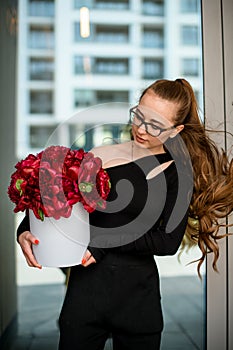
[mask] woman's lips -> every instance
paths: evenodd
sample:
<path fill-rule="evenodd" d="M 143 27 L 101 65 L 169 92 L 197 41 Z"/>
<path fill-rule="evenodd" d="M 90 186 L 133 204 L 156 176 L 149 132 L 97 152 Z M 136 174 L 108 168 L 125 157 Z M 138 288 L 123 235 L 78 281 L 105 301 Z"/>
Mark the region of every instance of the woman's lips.
<path fill-rule="evenodd" d="M 142 143 L 146 142 L 146 140 L 145 140 L 137 135 L 136 134 L 136 138 L 137 142 Z"/>

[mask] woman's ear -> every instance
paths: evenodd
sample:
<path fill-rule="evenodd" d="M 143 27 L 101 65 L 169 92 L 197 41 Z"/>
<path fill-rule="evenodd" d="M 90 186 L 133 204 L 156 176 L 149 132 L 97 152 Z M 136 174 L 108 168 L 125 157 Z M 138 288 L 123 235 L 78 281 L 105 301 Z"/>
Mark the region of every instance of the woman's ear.
<path fill-rule="evenodd" d="M 179 125 L 175 127 L 175 128 L 171 133 L 169 137 L 172 138 L 173 138 L 184 129 L 184 125 Z"/>

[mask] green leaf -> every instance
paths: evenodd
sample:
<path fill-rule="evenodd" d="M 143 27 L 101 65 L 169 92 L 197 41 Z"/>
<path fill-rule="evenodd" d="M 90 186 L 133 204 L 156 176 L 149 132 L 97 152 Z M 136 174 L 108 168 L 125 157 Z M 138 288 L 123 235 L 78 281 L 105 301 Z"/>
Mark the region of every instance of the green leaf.
<path fill-rule="evenodd" d="M 102 201 L 98 201 L 97 204 L 99 207 L 103 208 L 104 206 L 104 202 Z"/>
<path fill-rule="evenodd" d="M 17 180 L 15 184 L 16 189 L 20 192 L 20 196 L 22 196 L 23 192 L 21 188 L 21 184 L 22 184 L 24 180 L 22 179 L 17 179 Z"/>
<path fill-rule="evenodd" d="M 44 214 L 42 210 L 40 209 L 38 209 L 38 213 L 40 217 L 41 221 L 44 221 Z"/>

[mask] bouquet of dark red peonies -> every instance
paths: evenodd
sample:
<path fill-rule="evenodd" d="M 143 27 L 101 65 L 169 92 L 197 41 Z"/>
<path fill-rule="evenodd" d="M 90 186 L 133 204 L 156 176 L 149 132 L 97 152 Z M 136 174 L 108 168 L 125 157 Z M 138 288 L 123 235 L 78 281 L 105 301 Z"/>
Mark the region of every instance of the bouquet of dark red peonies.
<path fill-rule="evenodd" d="M 50 146 L 36 155 L 31 154 L 19 162 L 15 165 L 16 171 L 12 174 L 10 186 L 8 188 L 8 194 L 12 202 L 16 204 L 14 212 L 23 211 L 27 209 L 33 210 L 34 214 L 37 218 L 42 220 L 46 217 L 52 217 L 56 219 L 63 217 L 67 218 L 71 215 L 72 207 L 76 202 L 81 202 L 86 211 L 90 213 L 99 207 L 104 208 L 106 204 L 106 200 L 110 189 L 110 182 L 108 174 L 102 167 L 102 162 L 100 158 L 95 156 L 90 152 L 86 152 L 82 149 L 76 150 L 72 150 L 63 146 Z"/>
<path fill-rule="evenodd" d="M 105 209 L 106 205 L 106 200 L 110 190 L 111 186 L 109 177 L 107 173 L 102 167 L 102 162 L 100 158 L 95 156 L 90 152 L 84 152 L 83 149 L 75 150 L 62 146 L 50 146 L 36 155 L 31 154 L 19 162 L 15 166 L 16 170 L 11 176 L 10 186 L 8 188 L 8 195 L 12 202 L 16 204 L 13 212 L 25 211 L 29 211 L 30 221 L 30 230 L 38 237 L 42 230 L 48 237 L 55 227 L 58 235 L 84 247 L 88 244 L 88 237 L 87 228 L 88 214 L 99 208 Z M 56 252 L 54 262 L 50 262 L 51 258 L 51 249 L 50 254 L 49 262 L 43 256 L 42 261 L 43 266 L 70 266 L 74 264 L 73 262 L 57 262 L 57 257 L 61 253 Z M 66 253 L 70 255 L 72 248 L 69 246 Z M 39 237 L 41 246 L 43 238 Z M 64 243 L 62 243 L 62 253 L 64 250 Z M 54 236 L 49 244 L 53 244 Z"/>

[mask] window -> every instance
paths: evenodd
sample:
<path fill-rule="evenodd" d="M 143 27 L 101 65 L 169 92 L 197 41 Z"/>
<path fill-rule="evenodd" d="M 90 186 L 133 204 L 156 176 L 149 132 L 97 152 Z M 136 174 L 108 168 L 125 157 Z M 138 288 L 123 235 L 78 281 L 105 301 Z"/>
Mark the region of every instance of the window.
<path fill-rule="evenodd" d="M 77 42 L 91 42 L 110 43 L 114 44 L 121 43 L 127 43 L 129 39 L 129 31 L 128 26 L 108 25 L 95 25 L 91 24 L 90 27 L 90 36 L 87 38 L 82 38 L 80 35 L 80 25 L 77 21 L 74 25 L 74 40 Z"/>
<path fill-rule="evenodd" d="M 35 25 L 31 26 L 30 25 L 29 38 L 28 42 L 29 48 L 36 49 L 53 49 L 54 47 L 54 32 L 52 27 L 50 26 L 33 26 Z"/>
<path fill-rule="evenodd" d="M 199 11 L 199 0 L 181 0 L 181 5 L 180 3 L 181 8 L 181 12 L 184 13 L 198 13 Z"/>
<path fill-rule="evenodd" d="M 129 0 L 120 0 L 116 1 L 110 0 L 75 0 L 74 3 L 74 7 L 78 9 L 84 6 L 88 7 L 89 8 L 93 8 L 107 10 L 127 10 L 129 7 Z"/>
<path fill-rule="evenodd" d="M 144 58 L 143 69 L 143 78 L 146 79 L 155 79 L 162 78 L 164 74 L 163 60 L 161 59 L 150 59 L 146 58 L 145 60 Z"/>
<path fill-rule="evenodd" d="M 123 129 L 125 128 L 125 124 L 121 124 L 116 123 L 112 124 L 107 124 L 99 125 L 95 128 L 93 136 L 93 146 L 98 146 L 103 144 L 108 144 L 119 143 L 120 140 L 122 136 Z"/>
<path fill-rule="evenodd" d="M 181 29 L 181 40 L 183 45 L 198 45 L 199 43 L 199 30 L 197 26 L 193 25 L 183 25 Z"/>
<path fill-rule="evenodd" d="M 110 0 L 95 0 L 95 8 L 99 9 L 108 10 L 106 9 L 113 10 L 127 10 L 129 7 L 129 0 L 120 0 L 116 1 Z"/>
<path fill-rule="evenodd" d="M 128 26 L 122 26 L 96 25 L 95 32 L 95 40 L 96 42 L 109 43 L 124 43 L 128 42 L 129 33 L 128 32 Z"/>
<path fill-rule="evenodd" d="M 75 56 L 74 59 L 74 72 L 76 75 L 79 74 L 86 74 L 91 73 L 93 62 L 92 62 L 93 60 L 88 56 L 82 57 L 84 56 Z"/>
<path fill-rule="evenodd" d="M 51 91 L 40 90 L 36 91 L 30 91 L 30 113 L 33 114 L 49 114 L 53 113 L 53 92 Z"/>
<path fill-rule="evenodd" d="M 121 91 L 117 90 L 117 91 L 100 90 L 94 91 L 96 90 L 90 90 L 82 89 L 84 90 L 79 89 L 75 89 L 74 94 L 74 106 L 77 107 L 85 107 L 100 103 L 117 102 L 128 102 L 129 100 L 129 95 L 128 91 Z"/>
<path fill-rule="evenodd" d="M 72 149 L 84 148 L 85 150 L 86 136 L 86 131 L 92 127 L 93 126 L 85 124 L 79 123 L 75 123 L 77 124 L 69 125 L 69 144 L 70 144 Z"/>
<path fill-rule="evenodd" d="M 54 0 L 31 0 L 29 1 L 28 10 L 29 16 L 37 16 L 50 17 L 54 17 Z"/>
<path fill-rule="evenodd" d="M 93 90 L 86 90 L 76 89 L 74 92 L 74 106 L 77 107 L 87 107 L 92 105 L 95 104 L 95 95 Z"/>
<path fill-rule="evenodd" d="M 184 58 L 182 61 L 182 74 L 188 76 L 198 76 L 199 74 L 199 59 L 195 58 Z"/>
<path fill-rule="evenodd" d="M 53 133 L 56 127 L 57 126 L 31 126 L 30 129 L 30 147 L 35 148 L 44 148 L 50 137 Z M 54 140 L 54 143 L 58 143 L 58 140 Z"/>
<path fill-rule="evenodd" d="M 162 0 L 144 0 L 142 6 L 142 10 L 143 14 L 147 15 L 158 16 L 163 16 L 164 14 L 164 1 Z"/>
<path fill-rule="evenodd" d="M 163 48 L 164 44 L 164 37 L 163 30 L 162 28 L 158 28 L 144 27 L 143 33 L 142 44 L 144 47 L 149 48 Z"/>
<path fill-rule="evenodd" d="M 128 74 L 128 59 L 114 59 L 100 58 L 96 58 L 95 61 L 95 73 L 102 74 L 117 74 L 121 75 L 124 74 Z"/>
<path fill-rule="evenodd" d="M 114 124 L 110 125 L 103 125 L 102 127 L 103 141 L 108 139 L 113 141 L 116 140 L 118 141 L 119 140 L 122 129 L 122 125 L 120 124 Z M 94 140 L 95 142 L 95 139 Z"/>
<path fill-rule="evenodd" d="M 81 9 L 79 8 L 84 7 L 93 8 L 94 6 L 94 1 L 96 0 L 74 0 L 74 8 L 77 9 Z"/>
<path fill-rule="evenodd" d="M 105 90 L 101 91 L 96 91 L 96 102 L 99 103 L 118 102 L 128 102 L 129 100 L 129 95 L 128 91 L 108 91 Z"/>
<path fill-rule="evenodd" d="M 97 74 L 117 74 L 121 75 L 124 74 L 128 74 L 129 70 L 129 66 L 128 59 L 114 58 L 94 58 L 78 56 L 75 56 L 74 61 L 74 68 L 75 74 L 87 74 L 91 72 L 93 72 Z"/>
<path fill-rule="evenodd" d="M 49 80 L 47 81 L 53 80 L 54 76 L 54 60 L 51 58 L 30 58 L 29 75 L 30 80 Z"/>
<path fill-rule="evenodd" d="M 86 151 L 89 151 L 93 146 L 93 138 L 94 128 L 92 124 L 82 124 L 76 125 L 70 125 L 69 129 L 70 143 L 71 144 L 73 149 L 77 149 L 82 148 Z"/>
<path fill-rule="evenodd" d="M 90 124 L 73 124 L 75 125 L 70 125 L 69 129 L 70 143 L 72 148 L 75 149 L 84 148 L 85 151 L 89 150 L 95 146 L 99 146 L 104 142 L 113 143 L 115 139 L 115 141 L 120 139 L 122 131 L 124 125 L 120 124 L 106 124 L 97 126 Z"/>

